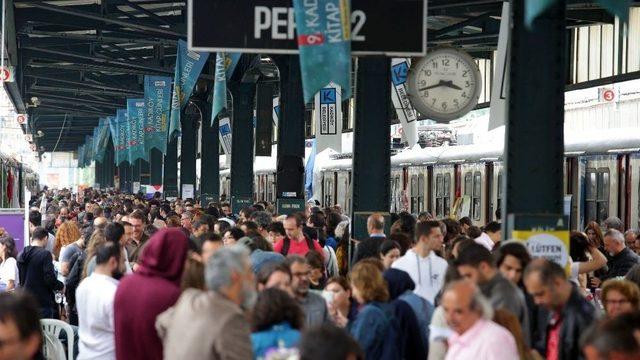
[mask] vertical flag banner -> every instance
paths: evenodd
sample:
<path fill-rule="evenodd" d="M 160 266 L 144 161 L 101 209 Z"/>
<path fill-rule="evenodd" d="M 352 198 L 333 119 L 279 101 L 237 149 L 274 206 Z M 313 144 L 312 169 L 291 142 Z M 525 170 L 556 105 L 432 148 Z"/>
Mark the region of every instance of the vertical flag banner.
<path fill-rule="evenodd" d="M 93 160 L 93 137 L 88 135 L 86 136 L 85 137 L 85 165 L 88 166 L 90 165 L 92 160 Z"/>
<path fill-rule="evenodd" d="M 145 84 L 144 91 L 146 107 L 145 128 L 145 136 L 144 141 L 145 153 L 149 153 L 151 149 L 156 148 L 164 154 L 166 153 L 168 123 L 171 107 L 171 78 L 160 76 L 145 76 Z"/>
<path fill-rule="evenodd" d="M 99 133 L 99 140 L 96 142 L 94 147 L 96 151 L 96 157 L 99 161 L 103 162 L 110 135 L 109 128 L 108 118 L 100 118 Z"/>
<path fill-rule="evenodd" d="M 330 85 L 320 90 L 315 96 L 315 109 L 314 113 L 316 122 L 316 139 L 314 143 L 315 150 L 319 153 L 328 148 L 332 149 L 339 153 L 341 152 L 342 138 L 342 117 L 341 94 L 341 89 L 339 85 L 332 83 Z"/>
<path fill-rule="evenodd" d="M 526 0 L 525 7 L 525 23 L 527 27 L 531 28 L 534 20 L 556 2 L 556 0 Z M 629 10 L 632 0 L 596 0 L 600 5 L 610 13 L 620 18 L 621 21 L 626 22 L 628 21 Z"/>
<path fill-rule="evenodd" d="M 410 67 L 410 59 L 406 58 L 393 58 L 391 64 L 391 70 L 392 90 L 391 92 L 392 102 L 402 126 L 403 140 L 407 142 L 409 147 L 413 147 L 418 142 L 417 123 L 417 116 L 416 111 L 413 107 L 409 99 L 406 86 L 408 71 Z"/>
<path fill-rule="evenodd" d="M 117 166 L 118 162 L 118 136 L 119 132 L 117 126 L 117 117 L 108 117 L 107 120 L 109 126 L 109 130 L 111 135 L 114 148 L 114 161 Z"/>
<path fill-rule="evenodd" d="M 273 123 L 275 127 L 277 127 L 279 122 L 280 112 L 280 99 L 279 97 L 275 97 L 273 100 Z"/>
<path fill-rule="evenodd" d="M 116 119 L 118 134 L 118 158 L 117 165 L 119 165 L 123 162 L 128 161 L 128 148 L 127 144 L 128 138 L 127 131 L 128 133 L 127 124 L 127 118 L 126 109 L 118 109 L 117 112 L 117 121 Z"/>
<path fill-rule="evenodd" d="M 213 121 L 218 114 L 227 106 L 227 90 L 226 83 L 233 73 L 240 57 L 242 53 L 227 53 L 219 52 L 216 56 L 216 60 L 215 79 L 213 100 L 212 105 L 211 122 L 213 125 Z"/>
<path fill-rule="evenodd" d="M 312 149 L 308 159 L 305 165 L 305 183 L 304 187 L 307 201 L 313 197 L 313 176 L 315 164 L 315 157 L 318 152 L 316 147 L 318 142 L 316 137 L 313 141 Z"/>
<path fill-rule="evenodd" d="M 140 159 L 147 160 L 148 158 L 144 143 L 145 135 L 144 128 L 145 130 L 146 108 L 145 110 L 146 105 L 144 99 L 127 99 L 127 107 L 128 121 L 130 124 L 130 138 L 129 143 L 130 163 L 133 163 L 135 160 Z"/>
<path fill-rule="evenodd" d="M 226 117 L 219 120 L 219 141 L 223 148 L 224 152 L 227 157 L 231 154 L 231 144 L 232 146 L 231 140 L 232 138 L 230 117 Z"/>
<path fill-rule="evenodd" d="M 187 44 L 184 40 L 179 40 L 175 70 L 174 84 L 171 102 L 170 122 L 169 131 L 169 138 L 176 135 L 179 136 L 181 130 L 180 119 L 180 114 L 181 108 L 185 105 L 189 98 L 206 61 L 207 61 L 209 54 L 205 52 L 188 51 Z"/>
<path fill-rule="evenodd" d="M 508 103 L 507 98 L 509 82 L 509 63 L 510 53 L 509 45 L 511 16 L 510 15 L 510 2 L 504 2 L 502 6 L 502 11 L 495 65 L 494 78 L 492 84 L 490 104 L 489 131 L 504 125 L 506 120 Z"/>
<path fill-rule="evenodd" d="M 84 151 L 85 144 L 79 146 L 77 151 L 78 153 L 78 158 L 77 165 L 79 168 L 83 168 L 84 166 L 85 149 Z"/>
<path fill-rule="evenodd" d="M 306 103 L 311 102 L 315 94 L 332 81 L 343 88 L 343 98 L 351 98 L 351 36 L 350 31 L 351 23 L 350 0 L 319 0 L 315 1 L 293 0 L 296 27 L 303 87 L 304 99 Z"/>

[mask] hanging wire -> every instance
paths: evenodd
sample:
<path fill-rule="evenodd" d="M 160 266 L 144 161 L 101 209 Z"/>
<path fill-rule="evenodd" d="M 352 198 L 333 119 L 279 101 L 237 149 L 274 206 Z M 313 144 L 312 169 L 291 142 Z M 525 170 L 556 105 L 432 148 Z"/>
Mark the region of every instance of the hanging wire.
<path fill-rule="evenodd" d="M 63 121 L 63 122 L 58 138 L 54 147 L 52 151 L 51 150 L 52 155 L 51 157 L 51 161 L 53 161 L 53 154 L 56 150 L 58 145 L 61 138 L 61 136 L 65 128 L 67 118 L 67 114 L 65 114 Z"/>

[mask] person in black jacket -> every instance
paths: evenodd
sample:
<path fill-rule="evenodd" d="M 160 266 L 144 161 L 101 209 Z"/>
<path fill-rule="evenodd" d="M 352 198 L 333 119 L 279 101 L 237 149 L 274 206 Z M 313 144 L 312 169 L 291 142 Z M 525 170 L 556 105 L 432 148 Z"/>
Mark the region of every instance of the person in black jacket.
<path fill-rule="evenodd" d="M 536 259 L 529 264 L 525 270 L 524 277 L 525 286 L 537 305 L 544 307 L 550 311 L 548 322 L 546 330 L 542 335 L 539 343 L 534 344 L 534 348 L 539 351 L 544 358 L 562 360 L 584 359 L 579 342 L 581 334 L 595 321 L 595 309 L 580 293 L 577 287 L 567 279 L 565 270 L 559 264 L 543 259 Z"/>
<path fill-rule="evenodd" d="M 618 277 L 624 277 L 630 271 L 632 267 L 640 263 L 640 257 L 626 246 L 624 235 L 619 231 L 615 229 L 608 229 L 604 236 L 604 246 L 607 253 L 610 257 L 607 264 L 608 266 L 608 270 L 605 275 L 600 278 L 594 277 L 591 278 L 591 285 L 595 287 L 600 287 L 602 283 L 606 280 Z"/>
<path fill-rule="evenodd" d="M 378 259 L 379 255 L 380 245 L 386 240 L 386 236 L 384 233 L 384 218 L 382 214 L 374 213 L 367 218 L 367 230 L 369 234 L 369 238 L 358 243 L 353 256 L 353 261 L 352 265 L 363 259 L 372 257 Z"/>
<path fill-rule="evenodd" d="M 58 281 L 56 275 L 53 264 L 53 259 L 52 255 L 46 248 L 48 237 L 47 231 L 43 227 L 38 227 L 34 229 L 30 246 L 25 247 L 17 259 L 20 278 L 24 289 L 35 297 L 39 305 L 40 318 L 59 318 L 59 311 L 58 306 L 55 301 L 54 291 L 62 290 L 64 286 L 62 282 Z"/>

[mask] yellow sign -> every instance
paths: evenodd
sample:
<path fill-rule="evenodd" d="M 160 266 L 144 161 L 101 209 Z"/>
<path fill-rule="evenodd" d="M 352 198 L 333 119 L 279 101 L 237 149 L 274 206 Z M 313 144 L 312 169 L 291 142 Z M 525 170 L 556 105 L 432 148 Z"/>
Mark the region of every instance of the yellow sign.
<path fill-rule="evenodd" d="M 526 247 L 533 258 L 544 258 L 559 264 L 569 272 L 570 268 L 569 250 L 570 246 L 569 231 L 565 230 L 555 231 L 514 231 L 512 233 L 512 238 L 524 242 Z"/>

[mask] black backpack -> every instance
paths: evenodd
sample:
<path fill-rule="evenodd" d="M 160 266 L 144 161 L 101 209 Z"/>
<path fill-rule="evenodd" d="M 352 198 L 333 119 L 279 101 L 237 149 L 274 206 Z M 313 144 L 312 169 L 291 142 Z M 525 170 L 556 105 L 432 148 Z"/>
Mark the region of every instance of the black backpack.
<path fill-rule="evenodd" d="M 291 240 L 287 237 L 286 236 L 283 240 L 283 246 L 280 252 L 283 256 L 287 257 L 290 248 L 291 242 Z M 313 240 L 306 236 L 305 237 L 305 238 L 309 251 L 315 251 L 314 243 Z"/>

